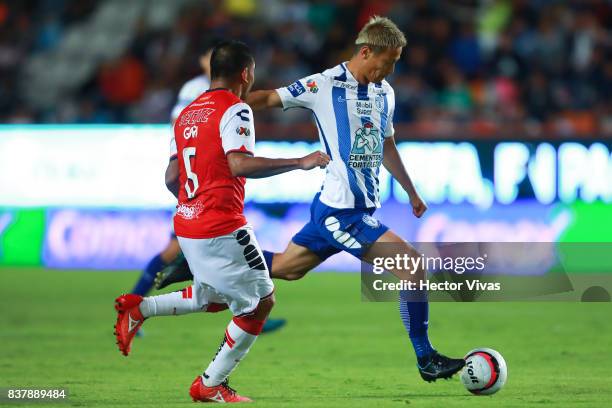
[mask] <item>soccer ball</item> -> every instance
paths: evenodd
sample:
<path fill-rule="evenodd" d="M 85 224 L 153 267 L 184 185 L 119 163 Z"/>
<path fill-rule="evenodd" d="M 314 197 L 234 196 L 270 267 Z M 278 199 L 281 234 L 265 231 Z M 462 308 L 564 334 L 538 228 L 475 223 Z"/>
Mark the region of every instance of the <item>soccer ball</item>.
<path fill-rule="evenodd" d="M 490 395 L 495 393 L 503 387 L 507 379 L 508 372 L 506 363 L 501 354 L 494 350 L 489 348 L 478 348 L 471 351 L 464 357 L 466 364 L 461 374 L 461 380 L 467 390 L 476 395 Z"/>

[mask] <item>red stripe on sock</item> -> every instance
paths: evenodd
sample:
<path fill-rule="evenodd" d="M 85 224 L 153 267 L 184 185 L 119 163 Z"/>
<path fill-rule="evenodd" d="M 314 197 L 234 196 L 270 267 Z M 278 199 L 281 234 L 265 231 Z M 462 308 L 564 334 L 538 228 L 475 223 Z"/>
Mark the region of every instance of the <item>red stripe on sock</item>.
<path fill-rule="evenodd" d="M 192 291 L 192 285 L 181 290 L 183 299 L 192 299 L 193 296 Z"/>
<path fill-rule="evenodd" d="M 257 320 L 249 316 L 239 316 L 233 318 L 233 321 L 236 325 L 249 334 L 257 336 L 261 333 L 265 320 Z"/>
<path fill-rule="evenodd" d="M 226 328 L 225 334 L 226 342 L 230 348 L 230 349 L 233 348 L 234 344 L 235 344 L 235 340 L 233 340 L 229 333 L 229 332 Z"/>

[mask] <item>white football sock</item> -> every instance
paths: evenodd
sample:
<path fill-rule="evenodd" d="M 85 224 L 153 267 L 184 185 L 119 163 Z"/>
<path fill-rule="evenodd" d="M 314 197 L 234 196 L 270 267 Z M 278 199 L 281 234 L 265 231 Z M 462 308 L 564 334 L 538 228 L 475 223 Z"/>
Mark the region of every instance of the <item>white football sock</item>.
<path fill-rule="evenodd" d="M 198 306 L 198 303 L 193 295 L 194 286 L 190 286 L 182 290 L 161 295 L 155 296 L 145 297 L 139 307 L 141 312 L 145 318 L 152 316 L 178 315 L 202 311 L 202 308 Z"/>
<path fill-rule="evenodd" d="M 206 370 L 202 378 L 203 384 L 209 387 L 218 385 L 224 381 L 238 364 L 241 359 L 246 355 L 258 336 L 248 333 L 242 329 L 232 320 L 227 327 L 225 337 L 221 346 L 215 357 Z"/>

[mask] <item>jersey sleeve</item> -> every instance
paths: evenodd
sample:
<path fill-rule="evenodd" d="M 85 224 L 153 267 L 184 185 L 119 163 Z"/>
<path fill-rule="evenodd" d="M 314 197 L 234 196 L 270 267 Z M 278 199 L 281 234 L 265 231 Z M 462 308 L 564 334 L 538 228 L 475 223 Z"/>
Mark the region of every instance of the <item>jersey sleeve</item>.
<path fill-rule="evenodd" d="M 226 154 L 233 152 L 243 152 L 253 155 L 255 142 L 254 118 L 250 106 L 245 103 L 237 103 L 229 108 L 224 114 L 220 122 L 220 132 L 223 148 Z"/>
<path fill-rule="evenodd" d="M 313 109 L 317 99 L 321 86 L 324 84 L 325 78 L 322 74 L 315 74 L 298 80 L 288 86 L 276 89 L 276 91 L 279 95 L 284 109 L 299 107 Z"/>

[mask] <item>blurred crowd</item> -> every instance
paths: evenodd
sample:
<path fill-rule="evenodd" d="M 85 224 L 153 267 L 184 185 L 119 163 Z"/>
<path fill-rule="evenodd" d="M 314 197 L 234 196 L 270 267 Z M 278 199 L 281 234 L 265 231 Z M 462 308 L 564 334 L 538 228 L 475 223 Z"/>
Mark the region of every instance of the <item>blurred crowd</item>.
<path fill-rule="evenodd" d="M 372 14 L 390 16 L 406 34 L 408 45 L 389 80 L 396 92 L 395 124 L 406 130 L 403 136 L 451 137 L 455 135 L 493 136 L 510 134 L 514 137 L 591 135 L 612 135 L 612 3 L 607 0 L 489 0 L 473 1 L 417 0 L 408 1 L 378 0 L 214 0 L 188 3 L 170 28 L 154 31 L 142 23 L 137 27 L 129 49 L 118 59 L 101 63 L 95 75 L 59 105 L 49 109 L 32 108 L 19 94 L 20 68 L 29 55 L 51 49 L 61 41 L 63 31 L 71 24 L 85 19 L 101 2 L 92 0 L 0 1 L 0 116 L 3 123 L 51 122 L 70 123 L 167 123 L 178 91 L 185 81 L 199 74 L 198 56 L 216 39 L 227 38 L 242 39 L 254 49 L 257 60 L 255 88 L 279 87 L 311 73 L 318 72 L 350 58 L 356 33 Z M 278 114 L 273 112 L 260 115 L 259 122 L 278 122 L 297 127 L 310 123 L 307 113 Z"/>

